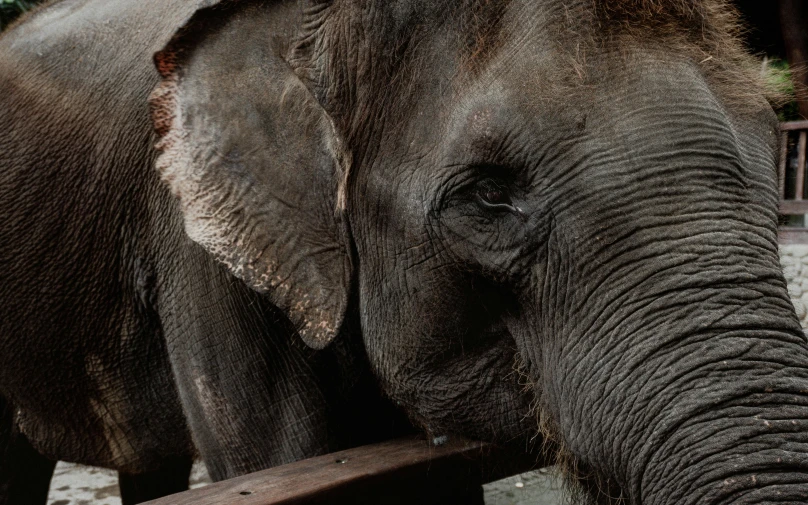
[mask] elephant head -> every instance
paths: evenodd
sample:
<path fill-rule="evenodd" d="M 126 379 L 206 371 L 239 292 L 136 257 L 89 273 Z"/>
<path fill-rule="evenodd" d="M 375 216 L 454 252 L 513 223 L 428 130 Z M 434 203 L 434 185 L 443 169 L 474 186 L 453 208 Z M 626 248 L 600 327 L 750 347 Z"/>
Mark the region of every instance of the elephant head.
<path fill-rule="evenodd" d="M 198 12 L 155 61 L 164 80 L 151 99 L 162 152 L 157 167 L 182 206 L 187 234 L 288 315 L 306 344 L 321 349 L 338 335 L 346 313 L 358 313 L 370 361 L 387 394 L 431 434 L 453 433 L 550 452 L 596 501 L 619 497 L 626 503 L 644 505 L 795 502 L 808 495 L 808 347 L 789 300 L 777 256 L 776 123 L 755 65 L 738 45 L 733 13 L 718 0 L 545 0 L 245 1 L 203 1 Z"/>

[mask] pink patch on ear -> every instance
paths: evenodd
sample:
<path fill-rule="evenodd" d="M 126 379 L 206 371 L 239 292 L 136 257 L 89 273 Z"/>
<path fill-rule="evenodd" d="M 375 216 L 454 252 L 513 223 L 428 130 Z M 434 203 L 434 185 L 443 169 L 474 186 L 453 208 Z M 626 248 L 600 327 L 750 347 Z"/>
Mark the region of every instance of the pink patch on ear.
<path fill-rule="evenodd" d="M 177 86 L 177 79 L 176 75 L 168 75 L 165 79 L 159 86 L 154 89 L 149 99 L 149 104 L 154 130 L 161 139 L 165 139 L 171 129 L 176 115 L 174 111 L 176 103 L 175 94 Z M 158 145 L 158 149 L 165 147 Z"/>
<path fill-rule="evenodd" d="M 156 148 L 162 150 L 166 149 L 165 140 L 171 129 L 176 115 L 177 101 L 176 93 L 179 82 L 177 72 L 179 65 L 179 52 L 173 49 L 165 49 L 153 55 L 156 67 L 163 80 L 152 92 L 149 99 L 149 106 L 155 131 L 161 139 Z"/>
<path fill-rule="evenodd" d="M 168 78 L 173 73 L 174 73 L 178 66 L 178 53 L 175 51 L 170 49 L 166 49 L 155 54 L 154 59 L 159 74 L 164 78 Z"/>

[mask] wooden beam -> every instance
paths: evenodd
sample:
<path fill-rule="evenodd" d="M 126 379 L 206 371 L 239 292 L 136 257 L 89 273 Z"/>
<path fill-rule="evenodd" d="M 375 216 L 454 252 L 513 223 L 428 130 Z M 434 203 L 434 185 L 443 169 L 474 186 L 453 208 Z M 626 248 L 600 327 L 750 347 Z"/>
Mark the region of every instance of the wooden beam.
<path fill-rule="evenodd" d="M 778 231 L 778 238 L 780 245 L 808 244 L 808 228 L 797 228 L 781 227 Z"/>
<path fill-rule="evenodd" d="M 799 201 L 791 200 L 785 200 L 780 202 L 780 213 L 786 215 L 793 215 L 808 214 L 808 201 L 804 200 Z"/>
<path fill-rule="evenodd" d="M 808 129 L 808 120 L 797 121 L 787 122 L 781 123 L 781 130 L 784 131 L 805 130 Z"/>
<path fill-rule="evenodd" d="M 149 505 L 239 505 L 342 504 L 408 505 L 419 504 L 482 503 L 481 484 L 499 479 L 538 467 L 537 462 L 512 457 L 502 450 L 485 443 L 454 439 L 438 447 L 432 446 L 422 439 L 406 438 L 339 452 L 309 459 L 251 474 L 148 502 Z"/>

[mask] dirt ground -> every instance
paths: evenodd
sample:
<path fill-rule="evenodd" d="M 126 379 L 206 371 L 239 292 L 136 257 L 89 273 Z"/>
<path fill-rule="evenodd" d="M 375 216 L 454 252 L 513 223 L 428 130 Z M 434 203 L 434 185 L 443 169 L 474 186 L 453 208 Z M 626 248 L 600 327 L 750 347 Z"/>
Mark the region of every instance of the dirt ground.
<path fill-rule="evenodd" d="M 105 469 L 60 462 L 57 466 L 51 484 L 48 505 L 121 505 L 116 472 Z M 203 465 L 195 465 L 191 478 L 191 488 L 202 487 L 210 482 Z"/>
<path fill-rule="evenodd" d="M 116 473 L 109 470 L 64 463 L 58 463 L 51 486 L 48 505 L 120 505 Z M 562 505 L 566 503 L 561 492 L 559 482 L 550 471 L 543 470 L 509 478 L 485 486 L 486 505 Z M 203 486 L 210 482 L 203 465 L 196 465 L 192 474 L 191 483 L 192 488 Z"/>

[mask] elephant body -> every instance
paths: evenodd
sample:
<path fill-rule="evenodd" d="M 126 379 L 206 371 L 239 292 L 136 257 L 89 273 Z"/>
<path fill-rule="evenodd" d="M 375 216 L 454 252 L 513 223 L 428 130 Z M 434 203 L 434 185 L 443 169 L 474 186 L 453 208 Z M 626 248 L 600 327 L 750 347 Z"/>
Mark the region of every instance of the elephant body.
<path fill-rule="evenodd" d="M 66 452 L 77 452 L 75 459 L 98 465 L 121 465 L 122 470 L 154 465 L 169 454 L 188 453 L 192 447 L 176 389 L 171 380 L 162 323 L 157 308 L 159 269 L 179 259 L 153 255 L 147 242 L 160 239 L 166 245 L 165 252 L 181 250 L 181 227 L 172 216 L 172 202 L 159 196 L 158 180 L 148 168 L 152 163 L 152 134 L 145 98 L 157 82 L 150 72 L 151 57 L 191 8 L 157 2 L 123 3 L 63 2 L 44 8 L 2 38 L 3 122 L 13 126 L 3 140 L 2 192 L 5 201 L 2 257 L 4 290 L 2 391 L 15 410 L 14 421 L 44 455 L 58 459 Z M 123 48 L 98 43 L 93 34 L 101 30 L 144 42 Z M 151 18 L 154 23 L 132 24 L 126 19 Z M 57 131 L 47 126 L 54 124 L 66 125 Z"/>
<path fill-rule="evenodd" d="M 192 1 L 141 1 L 57 2 L 41 9 L 0 38 L 0 116 L 9 129 L 3 136 L 0 184 L 3 202 L 2 291 L 0 389 L 3 417 L 0 442 L 33 450 L 51 461 L 66 460 L 116 469 L 124 475 L 175 472 L 187 467 L 208 439 L 216 456 L 207 463 L 214 478 L 220 479 L 374 440 L 392 432 L 392 410 L 372 405 L 382 401 L 369 374 L 360 342 L 346 336 L 344 346 L 315 353 L 290 337 L 295 333 L 285 316 L 232 276 L 186 236 L 178 206 L 153 169 L 155 137 L 147 99 L 160 80 L 151 58 L 198 7 Z M 0 466 L 0 483 L 7 484 L 21 457 L 11 456 Z M 168 350 L 183 358 L 172 365 Z M 382 429 L 376 423 L 391 419 Z"/>
<path fill-rule="evenodd" d="M 183 488 L 191 458 L 200 456 L 216 480 L 408 431 L 397 410 L 429 435 L 457 434 L 508 445 L 545 463 L 558 463 L 591 501 L 647 505 L 799 503 L 808 493 L 808 346 L 788 297 L 776 255 L 778 126 L 756 64 L 738 44 L 734 13 L 718 0 L 457 0 L 299 0 L 104 0 L 62 0 L 46 5 L 0 37 L 0 124 L 12 126 L 0 140 L 0 305 L 0 399 L 4 412 L 0 429 L 0 503 L 38 503 L 57 459 L 118 468 L 125 500 L 131 503 Z"/>

